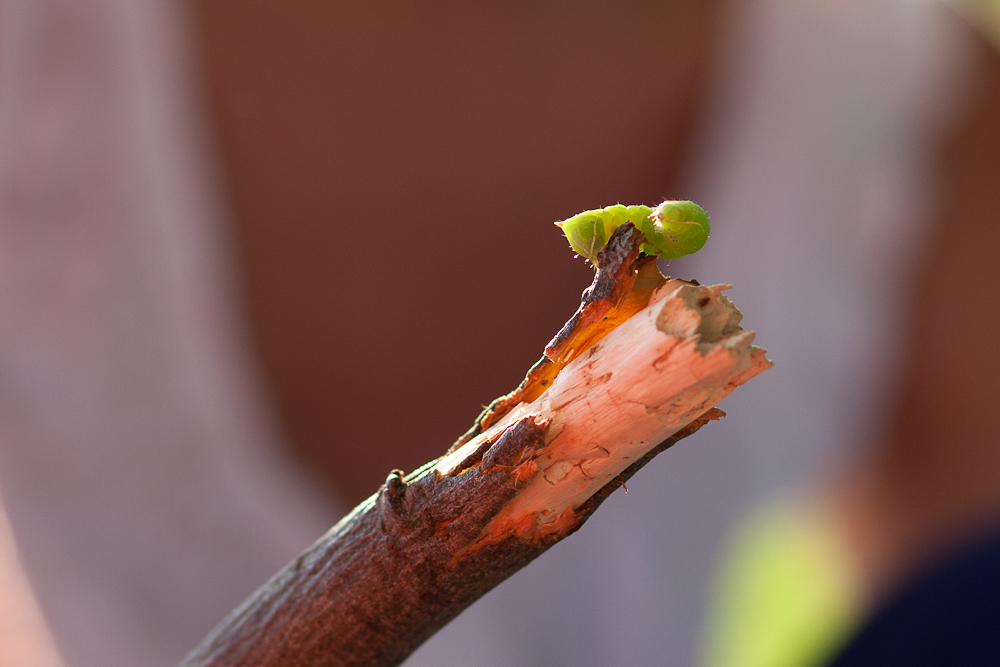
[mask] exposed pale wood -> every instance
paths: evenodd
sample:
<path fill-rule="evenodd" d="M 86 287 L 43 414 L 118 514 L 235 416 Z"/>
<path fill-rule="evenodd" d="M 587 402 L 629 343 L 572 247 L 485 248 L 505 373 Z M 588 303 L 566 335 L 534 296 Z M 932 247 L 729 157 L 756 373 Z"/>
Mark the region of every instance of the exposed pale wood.
<path fill-rule="evenodd" d="M 385 485 L 230 615 L 183 664 L 188 665 L 345 665 L 386 666 L 399 664 L 422 642 L 480 596 L 582 525 L 599 504 L 655 455 L 722 414 L 713 406 L 736 387 L 769 366 L 762 349 L 752 346 L 753 334 L 739 328 L 740 314 L 722 292 L 725 286 L 704 287 L 693 283 L 661 278 L 650 259 L 638 256 L 642 236 L 628 224 L 618 230 L 600 258 L 601 268 L 579 311 L 546 349 L 546 354 L 515 392 L 493 403 L 448 454 L 405 477 L 394 470 Z"/>
<path fill-rule="evenodd" d="M 753 333 L 738 329 L 738 312 L 721 293 L 722 286 L 703 287 L 670 280 L 654 296 L 654 301 L 560 371 L 548 390 L 533 402 L 518 405 L 500 421 L 438 463 L 434 470 L 453 475 L 468 455 L 490 441 L 496 441 L 507 428 L 521 420 L 529 418 L 546 430 L 543 448 L 527 453 L 514 474 L 526 480 L 524 487 L 488 525 L 479 542 L 515 531 L 523 540 L 560 529 L 561 522 L 573 522 L 575 510 L 634 461 L 708 411 L 739 384 L 769 366 L 762 349 L 752 347 Z"/>

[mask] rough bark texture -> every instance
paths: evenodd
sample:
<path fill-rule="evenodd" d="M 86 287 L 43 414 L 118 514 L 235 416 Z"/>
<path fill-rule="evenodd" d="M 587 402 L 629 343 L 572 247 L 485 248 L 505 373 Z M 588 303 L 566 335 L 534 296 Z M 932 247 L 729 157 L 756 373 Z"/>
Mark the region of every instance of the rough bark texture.
<path fill-rule="evenodd" d="M 398 665 L 419 645 L 470 604 L 560 540 L 576 531 L 605 498 L 656 455 L 722 413 L 712 406 L 736 386 L 769 366 L 761 350 L 750 345 L 753 335 L 738 328 L 739 314 L 718 288 L 663 279 L 651 258 L 639 256 L 642 235 L 628 224 L 617 231 L 600 257 L 601 267 L 577 314 L 556 336 L 518 389 L 494 402 L 445 456 L 406 476 L 393 470 L 381 489 L 234 611 L 184 662 L 187 667 L 233 665 L 277 666 L 362 665 L 370 667 Z"/>

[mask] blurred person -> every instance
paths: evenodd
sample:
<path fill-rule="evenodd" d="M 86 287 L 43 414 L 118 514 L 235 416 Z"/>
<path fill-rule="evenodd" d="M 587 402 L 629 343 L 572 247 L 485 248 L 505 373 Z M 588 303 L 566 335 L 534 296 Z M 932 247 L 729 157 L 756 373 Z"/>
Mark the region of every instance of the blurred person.
<path fill-rule="evenodd" d="M 701 256 L 665 267 L 676 276 L 737 283 L 733 296 L 779 365 L 725 403 L 732 416 L 665 455 L 607 503 L 583 530 L 480 601 L 428 642 L 407 664 L 523 665 L 694 664 L 714 554 L 728 526 L 747 506 L 858 454 L 851 445 L 875 423 L 900 359 L 883 355 L 909 274 L 931 228 L 933 139 L 961 94 L 966 42 L 934 7 L 900 0 L 588 3 L 573 9 L 534 4 L 438 3 L 423 7 L 202 0 L 194 8 L 249 313 L 274 405 L 300 459 L 350 503 L 368 495 L 392 467 L 412 468 L 441 453 L 488 400 L 512 388 L 574 307 L 590 276 L 547 222 L 605 204 L 690 197 L 706 205 L 716 232 Z M 38 222 L 8 227 L 12 259 L 9 313 L 23 312 L 23 331 L 0 349 L 11 371 L 1 484 L 26 566 L 63 655 L 70 664 L 168 664 L 193 645 L 230 607 L 333 521 L 332 502 L 308 491 L 308 472 L 283 458 L 227 282 L 221 211 L 193 97 L 183 20 L 170 2 L 90 5 L 51 1 L 9 4 L 1 14 L 7 39 L 6 162 L 4 219 Z"/>

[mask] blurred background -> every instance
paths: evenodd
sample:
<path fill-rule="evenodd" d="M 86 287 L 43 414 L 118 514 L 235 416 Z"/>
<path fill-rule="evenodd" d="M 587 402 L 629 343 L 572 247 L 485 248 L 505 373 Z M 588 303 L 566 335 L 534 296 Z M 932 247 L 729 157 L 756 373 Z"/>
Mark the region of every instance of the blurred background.
<path fill-rule="evenodd" d="M 719 0 L 372 3 L 241 0 L 0 0 L 0 492 L 15 542 L 0 540 L 1 651 L 11 664 L 168 665 L 176 663 L 234 606 L 400 467 L 408 471 L 444 452 L 490 400 L 513 389 L 574 309 L 593 274 L 550 223 L 607 204 L 693 199 L 712 217 L 712 238 L 701 253 L 660 267 L 676 277 L 735 284 L 730 294 L 776 365 L 721 404 L 730 415 L 659 457 L 574 535 L 477 603 L 415 653 L 406 665 L 822 665 L 850 659 L 855 640 L 925 578 L 995 540 L 1000 524 L 1000 414 L 996 409 L 1000 357 L 989 338 L 1000 326 L 1000 302 L 991 280 L 1000 240 L 1000 3 L 947 4 L 920 0 Z"/>

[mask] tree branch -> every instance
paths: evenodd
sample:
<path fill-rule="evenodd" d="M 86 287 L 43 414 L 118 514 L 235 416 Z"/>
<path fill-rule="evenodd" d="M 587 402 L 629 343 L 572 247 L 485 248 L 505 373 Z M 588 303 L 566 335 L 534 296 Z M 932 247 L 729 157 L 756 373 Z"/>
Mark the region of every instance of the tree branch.
<path fill-rule="evenodd" d="M 423 642 L 482 595 L 581 526 L 605 498 L 658 453 L 722 414 L 713 406 L 735 387 L 770 366 L 762 349 L 752 346 L 753 334 L 739 328 L 740 313 L 721 292 L 726 286 L 706 286 L 661 277 L 652 258 L 639 255 L 642 235 L 629 224 L 618 229 L 600 256 L 600 268 L 577 313 L 553 340 L 517 390 L 491 404 L 445 456 L 404 477 L 401 471 L 392 471 L 383 487 L 234 611 L 184 662 L 184 666 L 396 666 Z"/>

